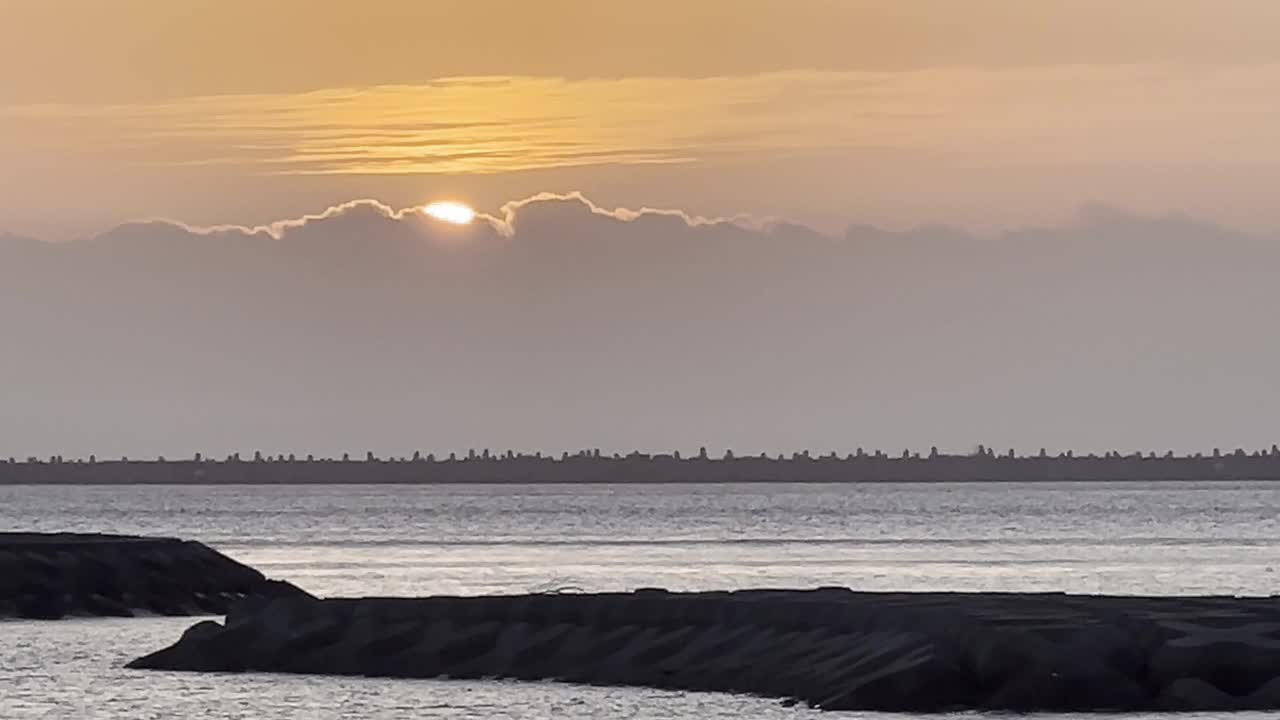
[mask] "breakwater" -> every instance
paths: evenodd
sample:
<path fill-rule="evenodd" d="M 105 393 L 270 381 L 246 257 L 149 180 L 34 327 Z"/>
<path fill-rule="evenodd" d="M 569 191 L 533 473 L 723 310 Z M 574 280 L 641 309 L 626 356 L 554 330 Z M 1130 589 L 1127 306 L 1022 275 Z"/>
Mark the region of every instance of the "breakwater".
<path fill-rule="evenodd" d="M 274 594 L 280 589 L 259 572 L 197 542 L 166 538 L 60 533 L 56 534 L 0 533 L 0 618 L 57 619 L 69 616 L 131 616 L 139 613 L 169 615 L 222 615 L 236 602 L 249 597 Z"/>
<path fill-rule="evenodd" d="M 184 460 L 64 460 L 60 458 L 0 461 L 0 484 L 373 484 L 788 482 L 808 483 L 867 482 L 1280 480 L 1280 449 L 1274 446 L 1267 450 L 1220 452 L 1182 456 L 1116 452 L 1099 455 L 1047 454 L 1020 456 L 983 449 L 971 455 L 865 453 L 814 455 L 800 453 L 789 456 L 709 457 L 704 452 L 689 458 L 674 454 L 609 456 L 593 451 L 555 456 L 484 452 L 440 457 L 419 454 L 402 458 L 378 458 L 369 453 L 361 459 L 324 459 L 290 456 L 212 459 L 200 457 Z"/>
<path fill-rule="evenodd" d="M 507 678 L 757 694 L 825 709 L 936 712 L 970 709 L 1027 711 L 1280 709 L 1280 598 L 1071 596 L 1059 594 L 963 594 L 859 593 L 837 587 L 814 590 L 674 593 L 654 589 L 621 594 L 339 599 L 317 600 L 304 597 L 251 600 L 236 606 L 223 624 L 207 621 L 191 627 L 175 645 L 134 661 L 132 668 L 195 671 L 259 671 L 417 678 Z"/>

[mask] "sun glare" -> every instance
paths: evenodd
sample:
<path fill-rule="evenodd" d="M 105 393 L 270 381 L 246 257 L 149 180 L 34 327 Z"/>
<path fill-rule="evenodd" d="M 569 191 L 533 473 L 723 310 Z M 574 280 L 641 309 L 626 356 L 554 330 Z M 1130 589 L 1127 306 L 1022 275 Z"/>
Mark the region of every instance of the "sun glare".
<path fill-rule="evenodd" d="M 449 223 L 464 225 L 472 222 L 476 214 L 472 208 L 464 204 L 456 202 L 434 202 L 424 207 L 422 212 L 431 217 Z"/>

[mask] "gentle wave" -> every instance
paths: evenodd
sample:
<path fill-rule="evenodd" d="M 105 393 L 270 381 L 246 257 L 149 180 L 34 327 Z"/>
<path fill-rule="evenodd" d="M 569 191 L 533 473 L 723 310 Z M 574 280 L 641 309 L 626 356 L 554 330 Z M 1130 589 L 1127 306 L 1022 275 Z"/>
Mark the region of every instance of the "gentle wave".
<path fill-rule="evenodd" d="M 220 547 L 314 547 L 318 548 L 371 547 L 495 547 L 517 546 L 526 547 L 566 547 L 579 546 L 602 547 L 686 546 L 705 547 L 730 546 L 820 545 L 901 547 L 906 546 L 945 547 L 1030 546 L 1095 547 L 1099 545 L 1140 547 L 1157 546 L 1192 547 L 1269 547 L 1275 544 L 1275 539 L 1162 537 L 1134 536 L 1100 539 L 1092 538 L 1030 538 L 1008 537 L 976 538 L 855 538 L 851 537 L 795 538 L 786 537 L 629 539 L 590 537 L 563 539 L 516 537 L 459 540 L 449 539 L 416 540 L 412 539 L 353 539 L 332 541 L 292 538 L 261 538 L 208 541 Z"/>

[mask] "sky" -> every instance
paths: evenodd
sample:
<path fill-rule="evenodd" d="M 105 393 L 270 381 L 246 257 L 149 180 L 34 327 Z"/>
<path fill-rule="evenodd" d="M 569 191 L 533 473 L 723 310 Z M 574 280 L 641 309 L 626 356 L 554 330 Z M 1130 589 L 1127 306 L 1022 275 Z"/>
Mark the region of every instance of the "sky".
<path fill-rule="evenodd" d="M 1268 0 L 968 0 L 702 0 L 698 2 L 328 1 L 0 0 L 0 306 L 3 455 L 444 450 L 489 446 L 533 449 L 719 447 L 769 450 L 1002 446 L 1092 449 L 1270 445 L 1277 397 L 1267 381 L 1280 349 L 1265 333 L 1280 235 L 1280 145 L 1273 127 L 1280 116 L 1280 5 Z M 438 199 L 468 203 L 481 214 L 470 227 L 446 227 L 420 210 Z"/>
<path fill-rule="evenodd" d="M 1108 203 L 1146 212 L 1184 211 L 1243 228 L 1274 231 L 1280 220 L 1271 192 L 1280 178 L 1280 151 L 1271 128 L 1280 108 L 1274 85 L 1280 74 L 1280 7 L 1269 0 L 971 0 L 961 3 L 903 0 L 616 0 L 612 2 L 477 0 L 394 1 L 94 0 L 5 1 L 0 43 L 0 215 L 8 231 L 54 239 L 81 238 L 128 219 L 160 215 L 200 223 L 264 223 L 368 196 L 402 207 L 442 194 L 458 195 L 487 210 L 536 192 L 580 190 L 610 205 L 677 207 L 703 215 L 757 214 L 784 217 L 835 232 L 855 221 L 902 227 L 934 221 L 987 230 L 1066 217 L 1084 203 Z"/>

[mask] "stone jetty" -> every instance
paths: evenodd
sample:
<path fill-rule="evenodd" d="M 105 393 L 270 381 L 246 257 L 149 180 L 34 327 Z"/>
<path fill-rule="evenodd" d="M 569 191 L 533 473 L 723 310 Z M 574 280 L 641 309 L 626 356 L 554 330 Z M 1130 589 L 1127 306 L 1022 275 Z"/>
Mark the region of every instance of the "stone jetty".
<path fill-rule="evenodd" d="M 224 615 L 234 602 L 247 598 L 279 594 L 293 587 L 267 580 L 259 571 L 238 562 L 201 543 L 176 539 L 111 535 L 60 533 L 56 534 L 0 533 L 0 618 L 55 619 L 71 616 L 132 616 L 136 614 L 184 615 Z"/>
<path fill-rule="evenodd" d="M 131 668 L 197 671 L 259 671 L 415 678 L 506 678 L 756 694 L 823 709 L 937 712 L 960 710 L 1057 711 L 1239 710 L 1280 708 L 1280 598 L 1071 596 L 1062 594 L 930 593 L 862 593 L 836 587 L 807 591 L 781 590 L 675 593 L 655 589 L 623 594 L 542 594 L 515 596 L 335 599 L 299 597 L 261 598 L 238 603 L 223 623 L 208 621 L 192 626 L 175 645 L 131 662 Z"/>

